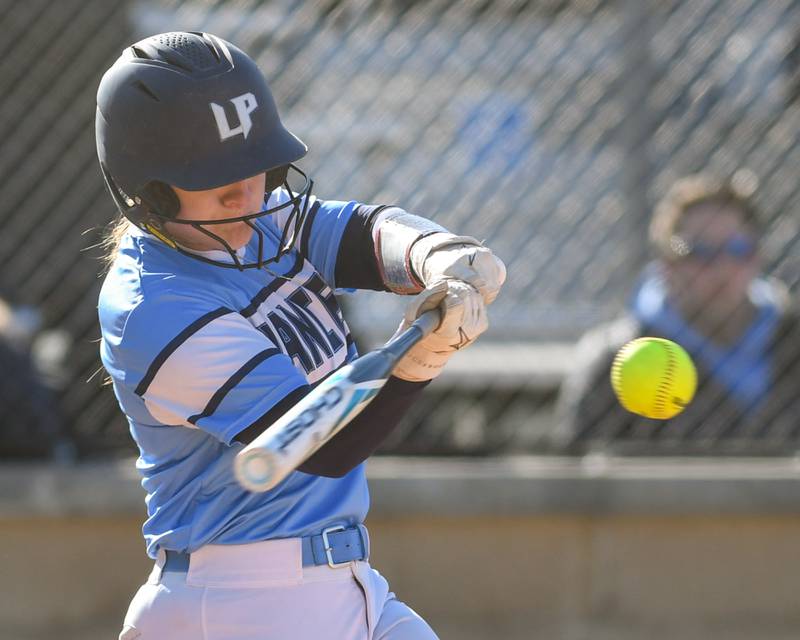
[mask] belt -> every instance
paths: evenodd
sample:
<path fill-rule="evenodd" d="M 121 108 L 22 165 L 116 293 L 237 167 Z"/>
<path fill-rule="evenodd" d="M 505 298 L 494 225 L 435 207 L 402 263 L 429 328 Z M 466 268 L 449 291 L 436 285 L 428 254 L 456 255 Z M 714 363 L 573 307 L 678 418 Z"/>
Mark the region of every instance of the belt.
<path fill-rule="evenodd" d="M 362 560 L 367 560 L 369 556 L 369 540 L 367 530 L 364 524 L 346 528 L 341 526 L 330 527 L 324 530 L 320 534 L 301 538 L 302 548 L 302 560 L 303 566 L 314 566 L 327 565 L 333 568 L 348 565 L 351 561 Z M 184 573 L 188 571 L 190 559 L 189 553 L 166 550 L 166 560 L 162 569 L 162 573 L 171 572 Z"/>

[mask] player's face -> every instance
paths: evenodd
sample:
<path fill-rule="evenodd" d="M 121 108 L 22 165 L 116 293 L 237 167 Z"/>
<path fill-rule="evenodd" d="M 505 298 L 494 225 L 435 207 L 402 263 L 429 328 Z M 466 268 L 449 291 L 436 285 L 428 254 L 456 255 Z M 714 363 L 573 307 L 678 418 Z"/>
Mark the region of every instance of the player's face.
<path fill-rule="evenodd" d="M 671 294 L 681 299 L 685 307 L 720 317 L 733 312 L 747 300 L 749 286 L 760 270 L 760 261 L 757 250 L 757 239 L 755 233 L 743 220 L 741 212 L 734 207 L 710 203 L 698 206 L 686 215 L 676 233 L 688 249 L 688 255 L 668 263 L 668 280 Z"/>
<path fill-rule="evenodd" d="M 260 211 L 262 207 L 265 189 L 265 175 L 262 173 L 241 181 L 213 189 L 198 191 L 188 191 L 173 187 L 181 206 L 176 218 L 187 220 L 215 220 L 235 218 Z M 216 241 L 190 225 L 166 223 L 168 232 L 181 244 L 189 248 L 202 251 L 225 249 Z M 234 250 L 246 245 L 252 236 L 254 230 L 243 221 L 226 224 L 207 225 L 205 229 L 225 240 Z"/>

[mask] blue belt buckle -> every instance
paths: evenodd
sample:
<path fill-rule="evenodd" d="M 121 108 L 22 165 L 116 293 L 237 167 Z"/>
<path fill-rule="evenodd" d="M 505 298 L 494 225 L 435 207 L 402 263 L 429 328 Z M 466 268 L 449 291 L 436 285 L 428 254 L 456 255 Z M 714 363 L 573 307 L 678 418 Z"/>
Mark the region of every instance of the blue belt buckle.
<path fill-rule="evenodd" d="M 328 538 L 329 534 L 339 531 L 344 531 L 346 527 L 340 526 L 334 526 L 323 530 L 321 534 L 328 565 L 332 568 L 336 568 L 346 566 L 350 564 L 350 560 L 344 562 L 336 563 L 333 558 L 333 548 Z"/>

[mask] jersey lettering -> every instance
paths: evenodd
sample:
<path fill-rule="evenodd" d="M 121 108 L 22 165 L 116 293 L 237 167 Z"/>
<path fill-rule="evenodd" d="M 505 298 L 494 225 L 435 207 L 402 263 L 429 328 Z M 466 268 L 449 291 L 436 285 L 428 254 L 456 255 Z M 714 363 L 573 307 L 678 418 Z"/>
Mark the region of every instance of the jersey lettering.
<path fill-rule="evenodd" d="M 268 322 L 264 322 L 259 325 L 256 328 L 269 338 L 272 343 L 280 348 L 281 343 L 278 339 L 275 332 L 273 326 Z"/>
<path fill-rule="evenodd" d="M 244 311 L 244 316 L 274 344 L 293 360 L 296 367 L 304 372 L 308 381 L 313 384 L 332 371 L 346 360 L 348 330 L 332 290 L 307 261 L 303 267 L 296 270 L 292 278 L 273 288 L 265 288 Z"/>
<path fill-rule="evenodd" d="M 277 433 L 279 448 L 282 452 L 307 429 L 318 424 L 319 419 L 323 412 L 333 408 L 340 402 L 343 397 L 343 391 L 338 387 L 334 386 L 327 391 L 297 417 L 289 423 L 286 428 Z M 318 438 L 324 438 L 330 434 L 326 433 L 317 435 Z M 336 426 L 336 421 L 328 419 L 328 422 L 332 422 L 332 426 Z"/>
<path fill-rule="evenodd" d="M 288 301 L 294 309 L 303 319 L 297 318 L 298 325 L 302 331 L 307 331 L 311 337 L 326 353 L 330 357 L 345 345 L 334 329 L 326 329 L 314 315 L 309 308 L 312 301 L 303 289 L 299 289 L 288 297 Z M 327 338 L 326 342 L 320 334 L 320 330 L 325 331 Z"/>
<path fill-rule="evenodd" d="M 308 374 L 324 364 L 323 355 L 329 360 L 344 347 L 344 342 L 331 330 L 324 334 L 316 325 L 312 315 L 301 306 L 290 303 L 286 305 L 276 305 L 274 309 L 267 313 L 267 320 L 256 327 L 288 355 Z"/>
<path fill-rule="evenodd" d="M 301 338 L 292 325 L 288 322 L 279 314 L 274 311 L 270 311 L 267 315 L 269 321 L 276 329 L 278 334 L 281 338 L 282 344 L 279 344 L 287 355 L 293 359 L 295 363 L 301 366 L 306 373 L 310 373 L 315 367 L 308 354 L 303 346 Z"/>
<path fill-rule="evenodd" d="M 347 334 L 338 303 L 332 291 L 318 274 L 314 273 L 304 284 L 304 287 L 314 293 L 326 309 L 330 317 L 334 322 L 343 334 Z"/>

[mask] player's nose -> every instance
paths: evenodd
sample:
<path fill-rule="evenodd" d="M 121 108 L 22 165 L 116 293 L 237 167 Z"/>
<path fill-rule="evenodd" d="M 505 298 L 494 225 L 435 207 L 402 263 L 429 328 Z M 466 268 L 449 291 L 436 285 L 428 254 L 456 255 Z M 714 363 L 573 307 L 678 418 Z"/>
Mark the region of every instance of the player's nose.
<path fill-rule="evenodd" d="M 243 209 L 246 205 L 250 198 L 250 192 L 252 188 L 246 179 L 238 182 L 227 185 L 221 196 L 221 202 L 227 209 L 239 210 Z"/>

